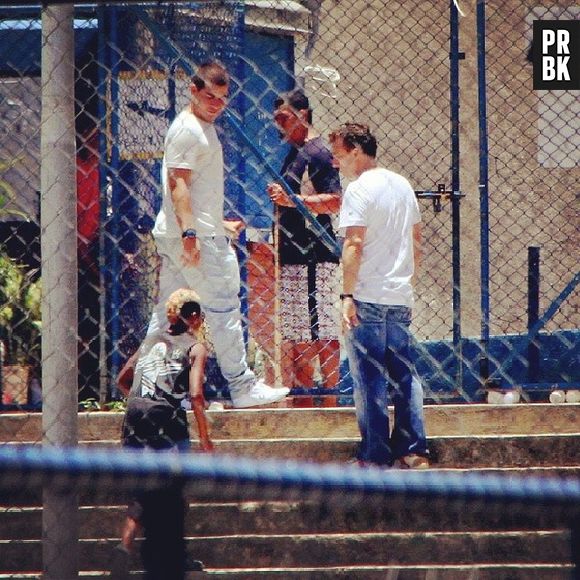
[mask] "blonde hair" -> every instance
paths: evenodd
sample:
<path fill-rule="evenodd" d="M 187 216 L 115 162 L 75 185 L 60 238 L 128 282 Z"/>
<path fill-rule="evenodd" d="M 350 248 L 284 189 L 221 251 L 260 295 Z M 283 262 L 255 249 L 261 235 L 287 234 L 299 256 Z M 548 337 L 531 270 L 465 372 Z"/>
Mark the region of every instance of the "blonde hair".
<path fill-rule="evenodd" d="M 173 292 L 169 297 L 166 303 L 166 312 L 168 320 L 170 324 L 175 324 L 180 320 L 182 307 L 187 303 L 194 303 L 198 305 L 200 311 L 201 311 L 199 295 L 194 290 L 182 288 Z"/>

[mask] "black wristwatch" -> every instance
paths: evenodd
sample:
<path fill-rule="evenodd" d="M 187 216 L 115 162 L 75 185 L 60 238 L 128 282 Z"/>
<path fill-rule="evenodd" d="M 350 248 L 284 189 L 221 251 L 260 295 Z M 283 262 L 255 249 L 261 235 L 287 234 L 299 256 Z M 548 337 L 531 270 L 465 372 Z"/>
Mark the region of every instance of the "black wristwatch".
<path fill-rule="evenodd" d="M 197 234 L 195 233 L 197 232 L 193 229 L 189 228 L 189 229 L 184 230 L 181 237 L 184 238 L 195 238 Z"/>
<path fill-rule="evenodd" d="M 352 299 L 354 298 L 353 294 L 348 293 L 344 294 L 342 292 L 339 296 L 340 300 L 343 300 L 348 298 Z"/>

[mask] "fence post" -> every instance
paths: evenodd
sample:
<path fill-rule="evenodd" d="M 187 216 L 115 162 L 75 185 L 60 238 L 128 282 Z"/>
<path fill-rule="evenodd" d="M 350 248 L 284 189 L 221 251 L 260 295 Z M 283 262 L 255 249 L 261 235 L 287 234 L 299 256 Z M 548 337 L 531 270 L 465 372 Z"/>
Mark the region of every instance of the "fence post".
<path fill-rule="evenodd" d="M 485 0 L 478 0 L 477 7 L 477 35 L 478 57 L 478 86 L 479 118 L 479 144 L 480 149 L 479 170 L 480 222 L 480 233 L 481 305 L 480 376 L 481 384 L 485 385 L 490 377 L 489 358 L 490 324 L 490 313 L 489 226 L 489 183 L 487 105 L 486 54 L 486 29 Z"/>
<path fill-rule="evenodd" d="M 41 245 L 43 290 L 42 305 L 43 331 L 42 335 L 43 433 L 43 446 L 75 446 L 78 440 L 77 277 L 76 176 L 74 94 L 74 35 L 73 28 L 74 6 L 70 4 L 48 5 L 42 7 L 42 74 L 41 169 Z M 43 499 L 42 547 L 43 553 L 43 579 L 48 580 L 70 580 L 78 578 L 78 498 L 76 493 L 65 493 L 50 484 L 44 488 Z"/>
<path fill-rule="evenodd" d="M 459 194 L 460 190 L 460 165 L 459 112 L 459 61 L 461 57 L 459 50 L 459 27 L 457 6 L 450 0 L 450 103 L 451 137 L 452 177 L 452 271 L 453 285 L 452 295 L 453 309 L 453 345 L 456 364 L 455 385 L 456 391 L 460 392 L 463 388 L 463 354 L 462 349 L 463 345 L 461 321 L 461 279 L 460 198 Z"/>
<path fill-rule="evenodd" d="M 540 274 L 539 269 L 540 247 L 528 247 L 528 291 L 527 324 L 528 334 L 531 334 L 532 329 L 539 319 L 539 292 Z M 539 375 L 540 359 L 539 345 L 537 343 L 537 336 L 529 338 L 528 351 L 528 379 L 530 383 L 538 382 Z"/>

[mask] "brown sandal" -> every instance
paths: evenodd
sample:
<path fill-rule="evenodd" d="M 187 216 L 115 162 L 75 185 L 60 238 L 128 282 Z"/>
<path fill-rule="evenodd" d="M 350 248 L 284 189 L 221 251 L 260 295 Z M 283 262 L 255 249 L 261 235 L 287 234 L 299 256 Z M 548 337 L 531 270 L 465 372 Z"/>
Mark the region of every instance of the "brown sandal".
<path fill-rule="evenodd" d="M 429 460 L 425 457 L 420 455 L 415 454 L 411 454 L 406 456 L 402 457 L 398 460 L 399 466 L 402 469 L 416 469 L 414 470 L 428 469 L 430 466 Z"/>

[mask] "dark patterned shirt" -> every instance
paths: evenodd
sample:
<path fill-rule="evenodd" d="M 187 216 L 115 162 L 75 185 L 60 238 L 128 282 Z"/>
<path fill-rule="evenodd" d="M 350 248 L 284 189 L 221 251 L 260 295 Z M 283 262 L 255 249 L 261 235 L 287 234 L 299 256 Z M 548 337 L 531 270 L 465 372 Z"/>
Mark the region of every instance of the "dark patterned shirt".
<path fill-rule="evenodd" d="M 135 374 L 130 396 L 138 396 L 142 397 L 151 396 L 163 397 L 176 407 L 180 406 L 181 400 L 187 396 L 188 388 L 189 353 L 195 342 L 194 337 L 187 333 L 172 335 L 166 331 L 157 331 L 148 336 L 141 347 L 138 360 L 135 367 Z"/>
<path fill-rule="evenodd" d="M 332 156 L 327 146 L 320 137 L 316 137 L 299 148 L 292 148 L 284 162 L 281 173 L 295 194 L 300 194 L 302 182 L 306 172 L 316 193 L 340 193 L 341 189 L 338 170 L 332 166 Z M 281 264 L 303 264 L 327 262 L 338 263 L 338 257 L 322 242 L 306 220 L 296 208 L 280 207 L 280 244 L 279 249 Z M 328 233 L 335 240 L 335 235 L 332 227 L 331 216 L 327 214 L 320 214 L 315 217 L 318 222 Z"/>

